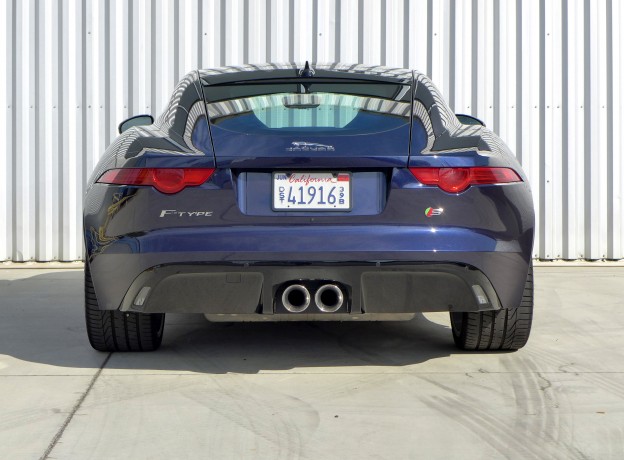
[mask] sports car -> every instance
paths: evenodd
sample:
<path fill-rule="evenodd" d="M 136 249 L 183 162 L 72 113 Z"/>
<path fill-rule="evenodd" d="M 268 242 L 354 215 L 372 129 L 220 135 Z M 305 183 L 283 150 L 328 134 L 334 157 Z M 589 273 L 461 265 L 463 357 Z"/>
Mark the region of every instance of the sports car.
<path fill-rule="evenodd" d="M 179 82 L 163 114 L 156 121 L 149 115 L 134 116 L 119 125 L 120 136 L 108 147 L 89 180 L 84 206 L 86 328 L 91 345 L 99 351 L 151 351 L 161 346 L 166 313 L 200 313 L 212 321 L 389 321 L 409 320 L 421 312 L 449 312 L 454 344 L 466 350 L 516 350 L 527 344 L 533 313 L 532 249 L 534 234 L 534 211 L 527 177 L 509 148 L 475 117 L 454 114 L 430 79 L 413 70 L 356 64 L 311 64 L 307 62 L 224 67 L 190 72 Z"/>

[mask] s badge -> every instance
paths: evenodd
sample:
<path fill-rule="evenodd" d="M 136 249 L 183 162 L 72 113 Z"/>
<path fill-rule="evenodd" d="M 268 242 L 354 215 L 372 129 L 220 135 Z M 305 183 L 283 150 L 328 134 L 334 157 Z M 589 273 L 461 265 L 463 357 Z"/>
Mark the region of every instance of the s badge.
<path fill-rule="evenodd" d="M 433 216 L 438 216 L 442 214 L 443 212 L 443 208 L 437 208 L 427 207 L 425 211 L 425 216 L 429 218 Z"/>

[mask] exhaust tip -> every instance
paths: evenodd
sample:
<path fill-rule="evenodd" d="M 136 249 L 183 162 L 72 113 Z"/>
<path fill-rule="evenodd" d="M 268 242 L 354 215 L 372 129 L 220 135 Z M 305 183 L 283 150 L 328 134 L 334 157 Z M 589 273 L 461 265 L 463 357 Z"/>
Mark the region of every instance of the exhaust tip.
<path fill-rule="evenodd" d="M 292 313 L 300 313 L 304 311 L 309 307 L 311 300 L 311 296 L 309 291 L 305 286 L 298 284 L 294 284 L 287 287 L 282 294 L 282 304 L 286 310 Z"/>
<path fill-rule="evenodd" d="M 320 311 L 327 313 L 332 313 L 338 311 L 342 306 L 344 302 L 344 296 L 342 291 L 336 284 L 327 284 L 320 287 L 315 294 L 315 302 Z"/>

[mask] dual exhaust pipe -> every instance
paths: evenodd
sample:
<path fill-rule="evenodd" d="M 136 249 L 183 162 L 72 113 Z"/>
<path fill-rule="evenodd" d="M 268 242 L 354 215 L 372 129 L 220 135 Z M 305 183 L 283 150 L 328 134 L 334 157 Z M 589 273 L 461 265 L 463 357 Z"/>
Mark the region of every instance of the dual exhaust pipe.
<path fill-rule="evenodd" d="M 328 313 L 333 313 L 339 310 L 344 304 L 344 295 L 342 289 L 335 284 L 323 284 L 317 289 L 314 295 L 314 303 L 321 312 Z M 302 313 L 310 306 L 312 299 L 311 293 L 307 287 L 301 284 L 292 284 L 285 289 L 281 298 L 284 308 L 291 313 Z"/>

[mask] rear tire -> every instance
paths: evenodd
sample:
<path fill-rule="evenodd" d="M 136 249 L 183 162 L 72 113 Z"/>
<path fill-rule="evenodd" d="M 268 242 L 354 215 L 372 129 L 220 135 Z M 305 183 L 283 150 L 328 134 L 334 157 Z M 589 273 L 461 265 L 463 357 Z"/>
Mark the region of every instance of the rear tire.
<path fill-rule="evenodd" d="M 496 311 L 474 312 L 451 312 L 450 314 L 453 336 L 456 346 L 465 350 L 516 350 L 521 348 L 527 343 L 531 330 L 533 311 L 533 268 L 531 263 L 528 273 L 520 306 L 515 309 L 504 309 Z"/>
<path fill-rule="evenodd" d="M 91 346 L 96 350 L 105 352 L 126 351 L 152 351 L 158 349 L 162 341 L 165 314 L 150 314 L 109 310 L 100 310 L 91 277 L 89 267 L 85 263 L 85 312 L 87 333 Z"/>

